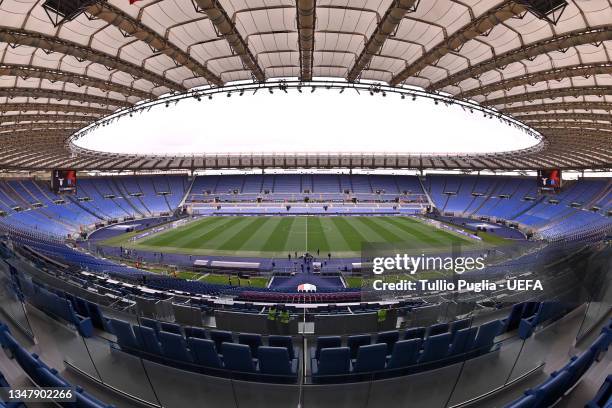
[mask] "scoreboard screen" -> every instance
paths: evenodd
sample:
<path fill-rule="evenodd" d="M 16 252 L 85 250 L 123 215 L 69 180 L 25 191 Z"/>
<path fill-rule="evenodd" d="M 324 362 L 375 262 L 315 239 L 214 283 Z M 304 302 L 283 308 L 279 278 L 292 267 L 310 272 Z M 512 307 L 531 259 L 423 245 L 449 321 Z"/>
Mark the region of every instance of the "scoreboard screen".
<path fill-rule="evenodd" d="M 561 189 L 562 185 L 562 173 L 560 169 L 554 169 L 550 170 L 538 170 L 538 186 L 541 191 L 546 191 L 557 192 Z"/>
<path fill-rule="evenodd" d="M 57 194 L 76 194 L 76 185 L 77 181 L 76 176 L 76 170 L 63 170 L 57 169 L 53 170 L 51 180 L 51 187 L 53 192 Z"/>

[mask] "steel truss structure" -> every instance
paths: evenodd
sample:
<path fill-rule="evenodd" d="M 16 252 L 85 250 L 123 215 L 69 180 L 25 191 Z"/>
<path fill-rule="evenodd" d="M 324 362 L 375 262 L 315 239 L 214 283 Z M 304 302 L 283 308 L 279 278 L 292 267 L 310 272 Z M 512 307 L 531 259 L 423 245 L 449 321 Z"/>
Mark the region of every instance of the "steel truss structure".
<path fill-rule="evenodd" d="M 439 0 L 434 3 L 415 0 L 364 0 L 357 2 L 325 2 L 313 0 L 279 1 L 269 4 L 253 1 L 206 0 L 81 2 L 78 12 L 65 19 L 53 18 L 53 8 L 34 3 L 5 0 L 0 3 L 0 136 L 3 144 L 0 169 L 44 170 L 59 166 L 73 167 L 80 170 L 133 170 L 270 167 L 362 167 L 516 170 L 556 167 L 567 169 L 604 169 L 612 167 L 610 120 L 612 101 L 612 5 L 609 0 L 561 1 L 554 10 L 537 9 L 524 0 Z M 114 155 L 74 148 L 73 139 L 102 120 L 114 120 L 151 103 L 164 103 L 173 98 L 192 97 L 264 87 L 279 88 L 279 79 L 296 78 L 283 84 L 289 88 L 323 86 L 363 89 L 371 87 L 392 95 L 438 98 L 445 103 L 460 103 L 519 126 L 528 125 L 543 137 L 536 147 L 522 151 L 484 155 L 402 155 L 379 157 L 368 155 L 289 155 L 261 157 L 246 154 L 238 157 L 165 157 Z"/>

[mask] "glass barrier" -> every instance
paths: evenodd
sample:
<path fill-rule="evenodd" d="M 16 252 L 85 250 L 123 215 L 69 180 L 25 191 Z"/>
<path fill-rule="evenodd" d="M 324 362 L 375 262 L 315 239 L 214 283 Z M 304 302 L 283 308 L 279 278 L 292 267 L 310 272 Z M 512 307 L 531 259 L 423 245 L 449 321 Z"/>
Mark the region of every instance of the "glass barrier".
<path fill-rule="evenodd" d="M 1 308 L 5 315 L 9 319 L 23 331 L 28 337 L 33 338 L 33 332 L 31 327 L 18 290 L 14 287 L 15 283 L 14 279 L 12 278 L 9 265 L 2 259 L 0 259 L 0 302 Z"/>

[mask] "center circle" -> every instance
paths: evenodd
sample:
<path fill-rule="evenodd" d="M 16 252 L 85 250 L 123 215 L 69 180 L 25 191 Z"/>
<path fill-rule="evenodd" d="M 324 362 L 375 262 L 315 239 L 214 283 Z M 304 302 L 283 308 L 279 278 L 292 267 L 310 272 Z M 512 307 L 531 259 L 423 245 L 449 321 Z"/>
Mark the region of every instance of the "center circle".
<path fill-rule="evenodd" d="M 444 154 L 491 153 L 515 151 L 535 146 L 541 141 L 527 128 L 497 114 L 479 111 L 460 103 L 452 103 L 422 94 L 415 98 L 397 93 L 350 88 L 332 89 L 310 87 L 289 89 L 268 88 L 216 93 L 209 99 L 208 95 L 158 102 L 102 126 L 95 126 L 72 140 L 77 147 L 108 153 L 186 155 L 213 154 L 363 153 L 378 154 Z"/>

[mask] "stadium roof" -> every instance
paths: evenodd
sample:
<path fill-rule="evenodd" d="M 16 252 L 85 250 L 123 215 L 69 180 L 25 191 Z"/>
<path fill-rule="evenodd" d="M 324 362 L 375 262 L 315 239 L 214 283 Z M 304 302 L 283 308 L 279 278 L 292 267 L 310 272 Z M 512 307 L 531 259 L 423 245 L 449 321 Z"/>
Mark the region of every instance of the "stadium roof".
<path fill-rule="evenodd" d="M 56 167 L 109 170 L 173 169 L 202 167 L 279 166 L 368 166 L 514 170 L 547 167 L 574 168 L 611 168 L 612 159 L 612 2 L 608 0 L 512 0 L 443 0 L 429 1 L 407 0 L 142 0 L 130 5 L 128 0 L 97 1 L 67 0 L 24 1 L 0 0 L 0 135 L 2 146 L 1 169 L 48 169 Z M 259 82 L 294 77 L 306 82 L 319 77 L 343 78 L 351 82 L 368 80 L 399 87 L 413 86 L 470 100 L 512 115 L 546 136 L 538 148 L 502 155 L 393 158 L 318 158 L 311 161 L 294 157 L 260 158 L 144 157 L 105 154 L 71 148 L 70 135 L 82 127 L 117 110 L 133 108 L 143 101 L 204 86 L 219 87 L 238 80 Z M 303 127 L 313 118 L 305 111 Z"/>

